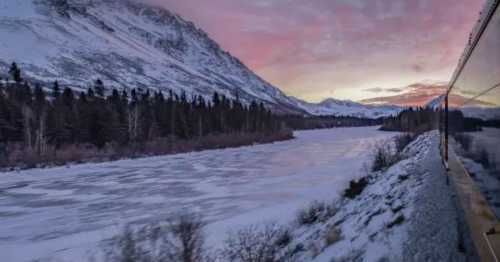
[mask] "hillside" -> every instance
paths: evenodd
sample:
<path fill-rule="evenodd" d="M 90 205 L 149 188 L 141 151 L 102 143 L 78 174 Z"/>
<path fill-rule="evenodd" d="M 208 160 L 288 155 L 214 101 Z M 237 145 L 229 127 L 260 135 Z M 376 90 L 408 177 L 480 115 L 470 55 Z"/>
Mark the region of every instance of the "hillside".
<path fill-rule="evenodd" d="M 255 100 L 261 101 L 274 112 L 307 115 L 344 115 L 373 118 L 393 114 L 394 109 L 367 107 L 362 105 L 327 101 L 319 104 L 312 104 L 290 97 L 255 74 L 240 61 L 224 50 L 202 30 L 180 16 L 162 8 L 131 0 L 89 0 L 85 1 L 65 0 L 3 0 L 0 5 L 0 76 L 7 77 L 6 73 L 11 63 L 16 60 L 28 80 L 41 82 L 48 85 L 57 79 L 63 86 L 68 86 L 75 90 L 86 90 L 96 79 L 101 79 L 108 89 L 149 89 L 167 92 L 171 90 L 178 94 L 185 92 L 188 96 L 199 95 L 209 98 L 216 92 L 230 98 L 239 97 L 245 104 Z"/>
<path fill-rule="evenodd" d="M 209 97 L 215 92 L 234 98 L 238 95 L 242 100 L 248 102 L 257 99 L 265 102 L 267 106 L 277 111 L 298 113 L 286 95 L 257 76 L 238 60 L 220 48 L 207 34 L 179 16 L 163 9 L 127 0 L 121 1 L 114 0 L 96 1 L 30 0 L 20 2 L 16 0 L 8 0 L 0 2 L 0 37 L 2 41 L 0 52 L 0 70 L 5 72 L 12 61 L 17 61 L 29 78 L 49 82 L 56 80 L 75 89 L 84 89 L 99 77 L 109 87 L 122 88 L 147 88 L 164 91 L 172 90 L 177 93 L 200 94 Z"/>
<path fill-rule="evenodd" d="M 312 115 L 319 116 L 350 116 L 362 118 L 369 118 L 374 119 L 382 117 L 393 116 L 398 114 L 404 108 L 397 106 L 379 106 L 367 105 L 351 101 L 338 100 L 336 99 L 330 98 L 316 104 L 305 102 L 300 100 L 296 100 L 297 107 L 307 112 Z"/>

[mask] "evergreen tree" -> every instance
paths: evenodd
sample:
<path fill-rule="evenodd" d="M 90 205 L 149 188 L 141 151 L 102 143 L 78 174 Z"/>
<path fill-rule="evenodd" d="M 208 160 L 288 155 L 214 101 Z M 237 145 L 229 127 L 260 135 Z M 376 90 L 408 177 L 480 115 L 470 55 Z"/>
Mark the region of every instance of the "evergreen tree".
<path fill-rule="evenodd" d="M 170 90 L 167 98 L 160 92 L 155 92 L 152 96 L 148 90 L 139 94 L 135 88 L 130 92 L 114 90 L 105 98 L 104 85 L 99 79 L 85 92 L 80 92 L 77 96 L 68 86 L 61 91 L 59 82 L 55 81 L 48 95 L 38 83 L 33 90 L 28 82 L 23 82 L 17 64 L 13 63 L 9 71 L 17 83 L 0 84 L 0 143 L 18 143 L 23 145 L 26 150 L 42 155 L 46 154 L 48 148 L 55 148 L 56 151 L 71 145 L 92 145 L 100 149 L 109 144 L 114 146 L 139 148 L 160 138 L 168 138 L 174 142 L 181 139 L 197 139 L 210 134 L 260 132 L 265 133 L 281 130 L 281 119 L 275 116 L 260 103 L 253 101 L 249 106 L 241 102 L 238 95 L 234 101 L 225 96 L 214 93 L 211 100 L 207 101 L 201 96 L 188 97 L 185 92 L 179 96 Z M 9 153 L 0 149 L 0 157 Z M 417 121 L 429 121 L 424 116 Z"/>
<path fill-rule="evenodd" d="M 53 83 L 52 92 L 52 96 L 55 100 L 56 99 L 60 96 L 60 89 L 58 81 L 56 81 Z"/>
<path fill-rule="evenodd" d="M 13 62 L 11 65 L 10 70 L 9 68 L 9 73 L 12 77 L 15 82 L 18 83 L 22 82 L 21 71 L 18 66 L 17 63 Z"/>
<path fill-rule="evenodd" d="M 96 79 L 94 87 L 96 95 L 100 98 L 104 98 L 105 94 L 105 88 L 103 83 L 100 79 Z"/>

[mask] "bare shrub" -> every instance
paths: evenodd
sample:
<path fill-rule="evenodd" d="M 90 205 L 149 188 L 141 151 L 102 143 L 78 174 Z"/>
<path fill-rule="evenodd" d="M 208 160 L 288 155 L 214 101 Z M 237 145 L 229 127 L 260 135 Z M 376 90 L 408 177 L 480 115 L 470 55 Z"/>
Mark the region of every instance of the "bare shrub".
<path fill-rule="evenodd" d="M 471 135 L 460 133 L 458 133 L 454 135 L 455 140 L 460 144 L 462 148 L 465 152 L 469 152 L 471 150 L 473 139 Z"/>
<path fill-rule="evenodd" d="M 480 149 L 475 160 L 482 165 L 483 165 L 483 167 L 487 169 L 490 168 L 491 164 L 490 157 L 488 152 L 486 149 L 482 148 L 483 149 Z"/>
<path fill-rule="evenodd" d="M 413 141 L 414 141 L 417 136 L 410 133 L 405 134 L 394 137 L 394 144 L 389 143 L 379 144 L 375 147 L 375 151 L 372 163 L 371 171 L 373 172 L 382 171 L 390 167 L 404 158 L 402 153 L 407 146 Z"/>
<path fill-rule="evenodd" d="M 137 232 L 129 228 L 131 227 L 127 227 L 122 234 L 113 239 L 114 244 L 111 249 L 106 251 L 106 261 L 121 262 L 146 262 L 153 261 L 151 256 L 149 252 L 145 250 L 144 245 L 138 241 Z"/>
<path fill-rule="evenodd" d="M 381 171 L 391 166 L 394 162 L 394 156 L 392 152 L 390 147 L 386 145 L 378 145 L 375 149 L 375 153 L 372 165 L 372 172 Z"/>
<path fill-rule="evenodd" d="M 212 261 L 205 247 L 203 231 L 204 224 L 201 218 L 195 215 L 181 215 L 166 224 L 157 224 L 144 227 L 134 231 L 127 227 L 124 232 L 112 240 L 113 244 L 110 249 L 106 251 L 106 261 L 121 262 L 147 262 L 151 261 L 180 262 L 195 262 Z"/>
<path fill-rule="evenodd" d="M 375 148 L 375 153 L 373 158 L 371 171 L 375 172 L 384 170 L 390 167 L 404 158 L 403 152 L 406 147 L 417 138 L 417 133 L 405 133 L 394 138 L 393 145 L 391 143 L 379 144 Z"/>
<path fill-rule="evenodd" d="M 308 244 L 307 249 L 310 253 L 313 258 L 317 257 L 323 251 L 323 247 L 321 241 L 312 241 Z"/>
<path fill-rule="evenodd" d="M 204 237 L 202 232 L 204 225 L 203 221 L 198 217 L 190 215 L 182 215 L 169 224 L 171 238 L 170 242 L 173 250 L 170 252 L 169 257 L 175 261 L 192 262 L 201 261 L 205 258 L 204 251 Z"/>
<path fill-rule="evenodd" d="M 490 164 L 489 168 L 490 174 L 494 177 L 495 177 L 500 180 L 500 169 L 499 171 L 498 166 L 496 160 L 496 156 L 495 154 L 491 154 L 490 157 Z"/>
<path fill-rule="evenodd" d="M 496 168 L 496 166 L 494 162 L 494 158 L 490 156 L 489 152 L 484 148 L 476 147 L 475 150 L 471 150 L 464 155 L 469 158 L 482 165 L 485 169 L 489 169 L 492 170 Z"/>
<path fill-rule="evenodd" d="M 330 246 L 339 241 L 341 238 L 342 237 L 340 229 L 334 226 L 331 226 L 327 231 L 324 237 L 326 246 Z"/>
<path fill-rule="evenodd" d="M 395 139 L 396 151 L 399 153 L 403 152 L 403 151 L 406 147 L 408 145 L 415 139 L 415 136 L 413 134 L 409 133 L 405 133 L 405 134 L 395 137 Z"/>
<path fill-rule="evenodd" d="M 368 179 L 365 177 L 357 181 L 354 180 L 350 181 L 350 186 L 344 192 L 344 197 L 351 199 L 353 199 L 357 196 L 361 194 L 367 186 L 368 184 Z"/>
<path fill-rule="evenodd" d="M 283 247 L 279 245 L 280 242 L 286 229 L 275 224 L 268 224 L 263 227 L 255 226 L 250 226 L 230 234 L 226 241 L 226 245 L 222 252 L 223 261 L 240 262 L 273 262 L 280 261 L 280 257 L 285 254 L 281 251 Z"/>
<path fill-rule="evenodd" d="M 398 225 L 402 224 L 405 220 L 405 216 L 403 215 L 399 215 L 398 217 L 388 224 L 386 226 L 387 228 L 391 228 Z"/>
<path fill-rule="evenodd" d="M 283 229 L 278 236 L 275 243 L 278 247 L 283 248 L 287 246 L 291 243 L 293 239 L 293 235 L 291 233 L 289 229 Z"/>
<path fill-rule="evenodd" d="M 43 152 L 36 152 L 36 150 L 28 148 L 22 143 L 12 143 L 0 144 L 0 167 L 8 167 L 31 168 L 42 165 L 62 165 L 70 163 L 95 162 L 114 160 L 122 158 L 172 154 L 189 152 L 202 150 L 244 146 L 259 143 L 267 143 L 288 140 L 293 138 L 293 132 L 290 130 L 283 130 L 274 132 L 237 133 L 219 134 L 212 134 L 197 138 L 188 140 L 178 139 L 172 136 L 158 138 L 142 143 L 131 143 L 126 146 L 121 145 L 117 143 L 108 143 L 102 148 L 98 148 L 91 144 L 79 144 L 63 145 L 57 148 L 52 145 L 47 145 Z"/>
<path fill-rule="evenodd" d="M 337 211 L 333 202 L 332 204 L 328 204 L 324 202 L 314 201 L 305 208 L 301 209 L 297 212 L 297 221 L 299 225 L 309 225 L 313 224 L 317 222 L 323 222 L 335 215 Z"/>

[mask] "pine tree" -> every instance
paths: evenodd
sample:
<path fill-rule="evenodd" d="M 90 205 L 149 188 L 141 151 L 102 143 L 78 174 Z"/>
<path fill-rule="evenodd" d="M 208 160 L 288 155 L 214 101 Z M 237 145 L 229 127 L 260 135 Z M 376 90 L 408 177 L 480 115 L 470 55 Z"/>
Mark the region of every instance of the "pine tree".
<path fill-rule="evenodd" d="M 35 138 L 35 146 L 37 153 L 39 156 L 44 154 L 46 150 L 47 145 L 46 128 L 46 117 L 47 119 L 46 104 L 47 104 L 46 95 L 40 85 L 36 85 L 34 91 L 34 111 L 36 115 L 35 120 L 37 124 Z"/>
<path fill-rule="evenodd" d="M 260 132 L 279 131 L 281 127 L 280 120 L 262 105 L 254 101 L 248 106 L 243 104 L 237 95 L 235 100 L 229 99 L 223 95 L 213 94 L 211 101 L 207 101 L 201 96 L 188 97 L 185 92 L 179 96 L 170 91 L 167 98 L 160 92 L 155 92 L 152 97 L 147 89 L 139 95 L 136 89 L 131 90 L 130 95 L 125 91 L 112 90 L 108 97 L 104 97 L 104 84 L 98 79 L 94 86 L 76 96 L 70 88 L 61 89 L 59 83 L 55 80 L 49 95 L 38 83 L 33 90 L 28 82 L 21 81 L 19 68 L 14 62 L 10 71 L 16 83 L 7 83 L 4 87 L 0 82 L 0 143 L 17 143 L 24 146 L 25 150 L 37 152 L 39 156 L 44 156 L 48 151 L 49 146 L 59 150 L 65 146 L 80 144 L 91 144 L 100 149 L 108 144 L 124 146 L 140 146 L 160 138 L 188 139 L 199 139 L 204 136 L 212 134 L 247 132 Z M 429 121 L 429 116 L 419 115 L 415 121 L 422 122 Z M 0 150 L 0 165 L 8 152 Z"/>
<path fill-rule="evenodd" d="M 96 95 L 100 98 L 104 98 L 105 94 L 105 88 L 103 83 L 100 79 L 96 79 L 94 87 Z"/>
<path fill-rule="evenodd" d="M 56 99 L 60 96 L 60 89 L 58 81 L 56 81 L 53 83 L 52 92 L 52 96 L 55 100 Z"/>
<path fill-rule="evenodd" d="M 9 68 L 9 73 L 12 77 L 15 82 L 18 83 L 22 82 L 21 71 L 18 66 L 17 63 L 13 62 L 11 65 L 10 70 Z"/>

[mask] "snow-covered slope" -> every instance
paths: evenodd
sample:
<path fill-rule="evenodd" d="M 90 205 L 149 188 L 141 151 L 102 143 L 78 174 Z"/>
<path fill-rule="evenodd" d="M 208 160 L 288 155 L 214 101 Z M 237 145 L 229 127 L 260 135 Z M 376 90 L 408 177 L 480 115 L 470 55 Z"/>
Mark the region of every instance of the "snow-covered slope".
<path fill-rule="evenodd" d="M 49 84 L 56 80 L 65 85 L 77 90 L 84 90 L 99 78 L 110 88 L 130 89 L 135 88 L 165 91 L 171 90 L 177 93 L 200 94 L 209 99 L 215 91 L 232 98 L 238 96 L 245 102 L 256 100 L 262 101 L 270 108 L 277 112 L 319 115 L 343 115 L 374 118 L 395 114 L 400 109 L 393 107 L 373 107 L 330 99 L 318 104 L 312 104 L 290 97 L 255 74 L 236 58 L 225 51 L 203 31 L 190 22 L 164 9 L 146 4 L 139 0 L 1 0 L 0 4 L 0 75 L 5 77 L 11 62 L 15 61 L 19 64 L 27 78 Z"/>
<path fill-rule="evenodd" d="M 161 8 L 144 4 L 137 0 L 21 0 L 1 0 L 0 5 L 0 72 L 5 76 L 9 66 L 14 60 L 19 64 L 27 77 L 48 83 L 56 80 L 75 89 L 84 89 L 99 77 L 108 87 L 125 88 L 148 88 L 165 91 L 170 90 L 180 93 L 184 91 L 188 94 L 201 94 L 208 98 L 216 91 L 229 97 L 239 96 L 243 101 L 260 100 L 276 111 L 302 113 L 285 94 L 257 76 L 236 58 L 220 48 L 207 34 L 179 16 Z"/>
<path fill-rule="evenodd" d="M 328 262 L 333 261 L 363 261 L 367 262 L 386 261 L 465 261 L 465 255 L 457 247 L 466 235 L 460 235 L 463 225 L 458 222 L 459 211 L 456 207 L 452 189 L 447 185 L 445 171 L 439 159 L 439 135 L 436 130 L 422 135 L 405 148 L 402 155 L 406 158 L 385 171 L 372 173 L 368 177 L 368 185 L 359 196 L 353 199 L 343 199 L 332 204 L 337 212 L 333 217 L 312 225 L 303 226 L 293 231 L 294 239 L 289 246 L 304 246 L 306 251 L 299 254 L 296 261 Z M 337 232 L 333 237 L 331 232 Z"/>
<path fill-rule="evenodd" d="M 404 108 L 396 106 L 381 106 L 367 105 L 350 101 L 346 101 L 329 98 L 317 104 L 310 103 L 299 100 L 295 100 L 297 107 L 298 107 L 312 115 L 323 116 L 335 115 L 336 116 L 350 116 L 375 119 L 376 118 L 397 115 Z"/>

